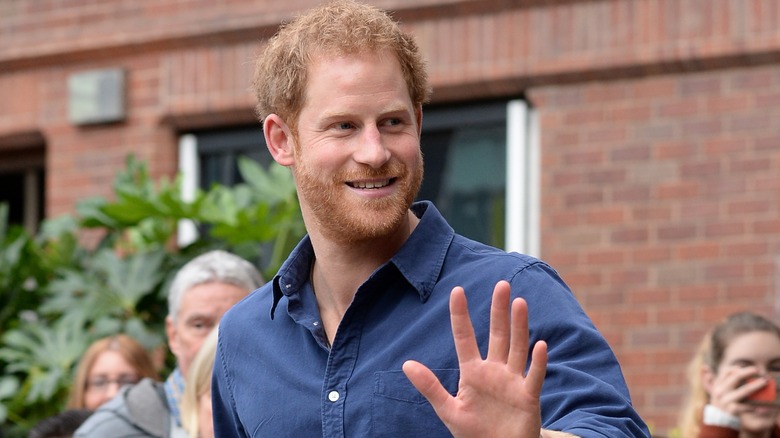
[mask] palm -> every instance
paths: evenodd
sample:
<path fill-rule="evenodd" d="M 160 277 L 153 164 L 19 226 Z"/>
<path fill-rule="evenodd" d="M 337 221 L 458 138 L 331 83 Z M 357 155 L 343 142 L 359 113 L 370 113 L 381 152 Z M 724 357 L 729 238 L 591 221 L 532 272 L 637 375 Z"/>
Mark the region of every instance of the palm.
<path fill-rule="evenodd" d="M 460 367 L 460 378 L 458 394 L 452 397 L 426 366 L 414 361 L 407 361 L 403 367 L 406 374 L 415 387 L 427 398 L 440 418 L 455 437 L 484 437 L 489 436 L 538 438 L 541 426 L 541 419 L 539 399 L 546 368 L 546 343 L 540 342 L 533 347 L 532 361 L 528 374 L 524 374 L 528 351 L 528 324 L 526 303 L 521 299 L 515 299 L 511 306 L 511 321 L 509 315 L 510 286 L 507 282 L 501 281 L 495 286 L 491 311 L 490 335 L 487 359 L 483 359 L 479 352 L 467 308 L 464 290 L 458 286 L 452 291 L 450 307 L 453 334 Z"/>

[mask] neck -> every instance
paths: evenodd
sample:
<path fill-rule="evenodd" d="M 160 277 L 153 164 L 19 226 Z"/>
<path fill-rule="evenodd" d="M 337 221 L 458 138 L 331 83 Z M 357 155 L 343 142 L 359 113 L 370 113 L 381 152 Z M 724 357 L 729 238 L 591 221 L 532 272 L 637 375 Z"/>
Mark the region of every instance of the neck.
<path fill-rule="evenodd" d="M 352 301 L 357 290 L 377 268 L 388 261 L 400 249 L 416 226 L 419 220 L 410 210 L 399 228 L 390 235 L 352 244 L 345 244 L 326 239 L 323 235 L 313 232 L 309 232 L 316 257 L 312 270 L 311 279 L 326 332 L 330 341 L 332 341 L 339 323 Z"/>

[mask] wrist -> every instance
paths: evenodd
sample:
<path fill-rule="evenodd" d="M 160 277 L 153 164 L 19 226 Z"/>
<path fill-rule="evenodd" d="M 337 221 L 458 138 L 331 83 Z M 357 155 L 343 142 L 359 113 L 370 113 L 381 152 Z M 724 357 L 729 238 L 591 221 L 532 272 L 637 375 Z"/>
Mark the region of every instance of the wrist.
<path fill-rule="evenodd" d="M 740 430 L 740 422 L 739 418 L 724 411 L 713 405 L 707 404 L 704 408 L 702 422 L 706 425 L 726 427 L 735 430 Z"/>

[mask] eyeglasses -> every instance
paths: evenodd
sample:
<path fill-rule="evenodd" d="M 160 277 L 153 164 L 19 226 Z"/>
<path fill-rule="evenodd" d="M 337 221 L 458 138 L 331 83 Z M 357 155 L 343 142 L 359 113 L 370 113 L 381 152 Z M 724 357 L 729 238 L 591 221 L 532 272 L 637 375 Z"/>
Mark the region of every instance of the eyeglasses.
<path fill-rule="evenodd" d="M 122 375 L 115 379 L 111 379 L 106 377 L 98 377 L 87 381 L 86 388 L 89 391 L 97 391 L 102 392 L 107 390 L 112 384 L 116 384 L 120 388 L 123 386 L 138 383 L 139 379 L 138 377 L 129 375 Z"/>

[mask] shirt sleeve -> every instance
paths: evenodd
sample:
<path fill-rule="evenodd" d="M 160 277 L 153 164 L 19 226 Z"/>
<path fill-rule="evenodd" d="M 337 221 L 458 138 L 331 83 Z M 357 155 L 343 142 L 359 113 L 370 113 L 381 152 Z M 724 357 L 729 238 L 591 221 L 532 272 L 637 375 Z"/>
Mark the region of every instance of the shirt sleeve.
<path fill-rule="evenodd" d="M 548 366 L 541 397 L 543 427 L 550 430 L 567 432 L 585 438 L 650 437 L 649 430 L 644 422 L 632 406 L 628 389 L 619 364 L 611 348 L 581 307 L 568 287 L 553 269 L 540 261 L 520 271 L 512 280 L 513 293 L 519 294 L 528 301 L 531 343 L 542 340 L 548 343 Z"/>

